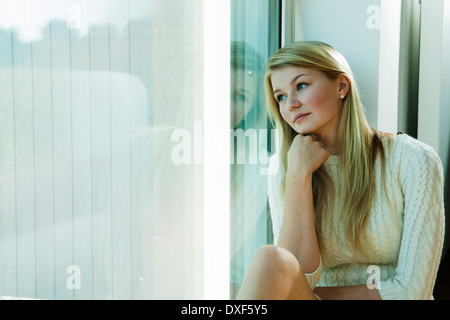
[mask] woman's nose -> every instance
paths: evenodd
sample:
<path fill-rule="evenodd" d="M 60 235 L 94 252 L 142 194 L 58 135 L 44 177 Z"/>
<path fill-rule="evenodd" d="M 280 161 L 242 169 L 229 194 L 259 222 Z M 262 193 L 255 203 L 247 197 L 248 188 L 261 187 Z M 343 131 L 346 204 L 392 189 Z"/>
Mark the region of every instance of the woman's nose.
<path fill-rule="evenodd" d="M 295 94 L 292 94 L 288 96 L 287 100 L 287 104 L 289 108 L 290 111 L 292 111 L 300 107 L 302 105 Z"/>

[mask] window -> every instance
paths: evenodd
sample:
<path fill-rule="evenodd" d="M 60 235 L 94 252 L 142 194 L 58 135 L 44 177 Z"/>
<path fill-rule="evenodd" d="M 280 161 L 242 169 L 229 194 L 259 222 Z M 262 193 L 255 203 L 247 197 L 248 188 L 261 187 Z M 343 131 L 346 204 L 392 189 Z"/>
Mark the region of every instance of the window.
<path fill-rule="evenodd" d="M 228 254 L 217 260 L 206 243 L 223 233 L 228 236 L 227 224 L 217 231 L 217 214 L 229 220 L 227 205 L 213 212 L 205 194 L 218 196 L 221 189 L 229 185 L 229 173 L 224 184 L 210 184 L 219 176 L 212 176 L 215 163 L 214 143 L 202 136 L 215 128 L 225 128 L 207 137 L 222 136 L 225 143 L 229 142 L 229 82 L 216 76 L 229 76 L 229 13 L 220 9 L 229 7 L 229 1 L 167 0 L 79 0 L 7 0 L 0 3 L 0 296 L 52 299 L 199 299 L 215 296 L 207 290 L 222 281 L 227 289 L 218 295 L 228 294 L 229 278 L 206 282 L 217 269 L 214 262 L 229 270 Z M 215 74 L 216 91 L 211 95 L 207 88 Z M 212 108 L 223 111 L 223 117 L 208 113 Z M 209 31 L 220 31 L 223 38 L 212 35 Z M 225 52 L 224 57 L 205 54 Z M 218 247 L 228 252 L 229 243 Z M 219 200 L 229 204 L 229 196 Z M 222 65 L 211 59 L 224 59 Z M 230 168 L 228 161 L 219 168 Z M 215 105 L 204 106 L 216 98 Z"/>
<path fill-rule="evenodd" d="M 215 0 L 97 0 L 4 0 L 0 5 L 0 296 L 48 299 L 193 299 L 234 297 L 254 252 L 260 245 L 271 241 L 271 228 L 266 195 L 267 164 L 274 143 L 265 108 L 262 82 L 266 60 L 278 47 L 278 1 L 266 0 L 231 1 Z"/>
<path fill-rule="evenodd" d="M 231 298 L 235 296 L 256 250 L 262 245 L 273 242 L 270 214 L 267 204 L 267 169 L 269 157 L 275 148 L 277 135 L 275 130 L 270 126 L 267 116 L 264 88 L 264 75 L 268 58 L 278 49 L 279 39 L 279 14 L 280 10 L 278 1 L 262 0 L 232 0 L 231 5 L 231 109 L 232 149 L 230 189 L 231 257 Z"/>

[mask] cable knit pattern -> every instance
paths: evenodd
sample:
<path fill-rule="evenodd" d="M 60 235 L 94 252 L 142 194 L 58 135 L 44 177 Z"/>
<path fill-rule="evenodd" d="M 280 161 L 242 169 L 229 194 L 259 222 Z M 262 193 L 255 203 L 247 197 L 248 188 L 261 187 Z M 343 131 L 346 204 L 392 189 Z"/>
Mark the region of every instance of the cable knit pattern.
<path fill-rule="evenodd" d="M 440 159 L 431 147 L 405 134 L 397 135 L 390 149 L 385 142 L 385 149 L 388 158 L 386 164 L 386 193 L 382 180 L 381 163 L 378 159 L 375 164 L 376 192 L 368 223 L 370 244 L 373 249 L 373 253 L 368 260 L 354 252 L 344 239 L 342 222 L 338 219 L 337 197 L 340 191 L 335 188 L 336 198 L 333 211 L 323 213 L 322 224 L 323 247 L 321 253 L 321 264 L 315 272 L 305 275 L 312 289 L 316 286 L 345 286 L 366 284 L 373 271 L 368 270 L 369 265 L 379 266 L 380 274 L 379 292 L 382 299 L 433 299 L 432 294 L 440 260 L 444 236 L 443 171 Z M 280 192 L 280 175 L 276 173 L 268 178 L 268 194 L 275 242 L 277 241 L 283 217 L 284 200 Z M 324 164 L 337 187 L 340 176 L 338 156 L 331 156 Z M 276 154 L 271 157 L 270 165 L 275 168 L 280 157 Z"/>

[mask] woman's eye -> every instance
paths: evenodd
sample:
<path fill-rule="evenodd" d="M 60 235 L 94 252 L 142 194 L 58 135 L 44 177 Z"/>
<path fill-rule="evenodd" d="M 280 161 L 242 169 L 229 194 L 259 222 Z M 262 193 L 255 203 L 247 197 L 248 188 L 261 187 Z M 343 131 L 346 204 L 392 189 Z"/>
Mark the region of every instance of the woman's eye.
<path fill-rule="evenodd" d="M 277 96 L 276 95 L 276 99 L 279 103 L 281 102 L 287 98 L 286 95 L 281 95 L 281 94 Z M 305 88 L 308 85 L 305 83 L 299 83 L 296 88 L 297 90 L 298 91 L 299 91 Z"/>
<path fill-rule="evenodd" d="M 247 101 L 246 100 L 246 99 L 245 95 L 241 94 L 235 94 L 233 95 L 232 96 L 232 100 L 243 102 Z"/>
<path fill-rule="evenodd" d="M 277 97 L 277 101 L 280 102 L 286 99 L 286 96 L 284 95 L 280 95 L 278 96 Z"/>
<path fill-rule="evenodd" d="M 305 88 L 307 85 L 306 83 L 301 83 L 297 85 L 297 91 L 299 91 Z"/>

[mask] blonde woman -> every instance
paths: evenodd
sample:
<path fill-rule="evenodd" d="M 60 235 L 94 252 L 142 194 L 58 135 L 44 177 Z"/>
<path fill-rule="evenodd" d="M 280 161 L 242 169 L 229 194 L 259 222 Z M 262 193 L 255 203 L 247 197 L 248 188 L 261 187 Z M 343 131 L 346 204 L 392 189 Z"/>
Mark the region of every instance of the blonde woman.
<path fill-rule="evenodd" d="M 357 85 L 351 70 L 343 56 L 332 47 L 320 42 L 300 42 L 284 47 L 270 59 L 265 81 L 269 113 L 282 133 L 283 138 L 280 150 L 271 159 L 273 166 L 280 169 L 269 179 L 268 192 L 276 245 L 265 245 L 257 251 L 248 269 L 237 299 L 431 299 L 442 250 L 444 231 L 443 180 L 442 164 L 432 148 L 405 134 L 391 135 L 371 129 L 366 120 Z"/>

